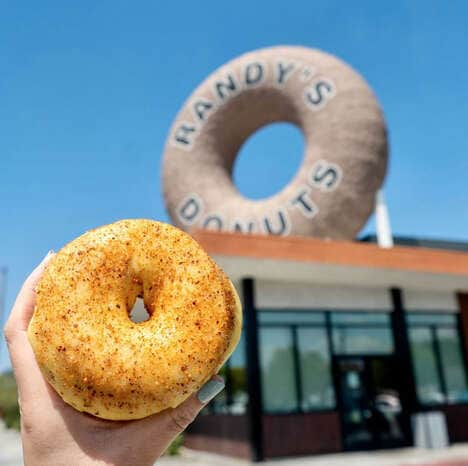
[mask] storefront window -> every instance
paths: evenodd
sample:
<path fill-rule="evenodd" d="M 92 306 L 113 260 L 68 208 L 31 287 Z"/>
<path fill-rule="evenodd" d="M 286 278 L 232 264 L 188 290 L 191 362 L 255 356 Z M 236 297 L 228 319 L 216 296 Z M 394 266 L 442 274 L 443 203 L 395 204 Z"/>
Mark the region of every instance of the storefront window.
<path fill-rule="evenodd" d="M 218 394 L 215 398 L 203 411 L 204 414 L 214 413 L 219 414 L 227 414 L 240 415 L 245 414 L 248 402 L 246 371 L 245 342 L 244 335 L 242 332 L 240 340 L 234 352 L 218 373 L 223 377 L 226 383 L 225 389 Z"/>
<path fill-rule="evenodd" d="M 228 381 L 230 397 L 230 401 L 229 412 L 232 414 L 243 414 L 246 412 L 248 400 L 246 370 L 245 344 L 244 335 L 242 334 L 238 345 L 228 362 L 229 370 L 230 371 Z"/>
<path fill-rule="evenodd" d="M 391 333 L 389 329 L 371 328 L 353 328 L 339 327 L 333 329 L 333 340 L 335 352 L 342 355 L 355 354 L 390 354 L 393 350 L 393 343 Z"/>
<path fill-rule="evenodd" d="M 457 315 L 453 313 L 433 313 L 415 312 L 411 312 L 407 314 L 407 320 L 410 325 L 415 326 L 421 325 L 424 326 L 446 326 L 453 327 L 457 325 Z"/>
<path fill-rule="evenodd" d="M 262 328 L 260 332 L 260 358 L 263 393 L 263 400 L 264 410 L 268 412 L 289 412 L 297 409 L 296 391 L 294 373 L 294 362 L 292 332 L 289 327 L 278 327 L 276 328 Z"/>
<path fill-rule="evenodd" d="M 333 409 L 335 405 L 334 391 L 331 373 L 331 357 L 329 349 L 327 326 L 327 313 L 322 311 L 261 311 L 259 315 L 260 329 L 260 355 L 264 411 L 271 413 L 309 411 L 320 409 Z"/>
<path fill-rule="evenodd" d="M 347 355 L 350 354 L 388 354 L 393 352 L 393 340 L 389 314 L 387 313 L 380 313 L 362 312 L 358 313 L 344 312 L 335 312 L 331 314 L 333 342 L 335 354 Z"/>
<path fill-rule="evenodd" d="M 417 393 L 420 402 L 424 404 L 435 404 L 442 403 L 445 398 L 440 385 L 439 375 L 437 369 L 437 362 L 435 353 L 433 348 L 432 335 L 429 328 L 413 328 L 409 330 L 409 336 L 411 344 L 411 348 L 414 365 L 414 370 L 417 386 Z"/>
<path fill-rule="evenodd" d="M 333 385 L 331 376 L 330 357 L 328 346 L 326 330 L 323 328 L 309 328 L 306 327 L 297 329 L 297 340 L 300 364 L 301 384 L 301 404 L 302 410 L 307 411 L 312 409 L 333 408 L 335 404 L 335 399 Z"/>
<path fill-rule="evenodd" d="M 452 328 L 437 328 L 437 338 L 439 343 L 441 360 L 446 385 L 447 395 L 447 399 L 449 403 L 458 402 L 462 401 L 467 402 L 468 398 L 467 384 L 458 332 Z"/>
<path fill-rule="evenodd" d="M 285 412 L 310 411 L 324 409 L 334 409 L 336 404 L 331 365 L 332 358 L 331 349 L 333 343 L 334 354 L 390 354 L 393 350 L 393 341 L 389 313 L 376 312 L 284 311 L 261 310 L 259 314 L 260 334 L 260 355 L 264 411 L 272 413 Z"/>
<path fill-rule="evenodd" d="M 335 326 L 344 325 L 375 326 L 390 326 L 390 317 L 389 313 L 385 312 L 370 312 L 366 311 L 358 312 L 346 312 L 343 311 L 339 312 L 331 312 L 331 318 L 332 324 Z"/>
<path fill-rule="evenodd" d="M 456 315 L 447 313 L 409 313 L 407 317 L 412 356 L 419 400 L 422 404 L 434 404 L 464 402 L 468 402 L 468 388 Z"/>

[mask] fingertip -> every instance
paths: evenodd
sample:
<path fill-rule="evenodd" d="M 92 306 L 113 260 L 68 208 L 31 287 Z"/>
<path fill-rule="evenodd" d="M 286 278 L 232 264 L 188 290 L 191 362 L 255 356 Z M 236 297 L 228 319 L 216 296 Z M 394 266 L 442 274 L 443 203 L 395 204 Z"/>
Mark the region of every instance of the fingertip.
<path fill-rule="evenodd" d="M 36 267 L 26 281 L 27 282 L 31 280 L 34 286 L 50 261 L 55 255 L 55 253 L 53 250 L 49 250 L 47 254 L 45 255 L 41 261 Z"/>
<path fill-rule="evenodd" d="M 48 253 L 47 253 L 39 264 L 37 268 L 41 268 L 47 264 L 52 258 L 54 255 L 55 257 L 55 253 L 53 250 L 49 250 Z"/>
<path fill-rule="evenodd" d="M 53 251 L 49 251 L 43 259 L 27 278 L 23 284 L 17 296 L 6 325 L 11 329 L 26 331 L 33 314 L 36 298 L 36 287 L 49 261 L 53 258 L 55 254 Z"/>

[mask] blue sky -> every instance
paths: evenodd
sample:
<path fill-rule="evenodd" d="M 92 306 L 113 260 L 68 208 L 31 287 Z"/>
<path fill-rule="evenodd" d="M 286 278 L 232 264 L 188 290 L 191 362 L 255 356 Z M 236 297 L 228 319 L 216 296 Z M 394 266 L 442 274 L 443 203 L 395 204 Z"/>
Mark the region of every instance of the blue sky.
<path fill-rule="evenodd" d="M 0 21 L 0 219 L 0 265 L 8 267 L 7 312 L 24 277 L 49 249 L 59 249 L 62 245 L 92 227 L 129 217 L 145 217 L 168 220 L 161 197 L 160 160 L 167 131 L 178 109 L 197 84 L 221 64 L 246 51 L 277 44 L 298 44 L 323 49 L 344 59 L 364 75 L 381 100 L 389 127 L 391 158 L 385 189 L 394 233 L 421 236 L 468 240 L 468 146 L 467 139 L 468 117 L 467 2 L 392 1 L 388 2 L 297 1 L 175 2 L 131 2 L 112 1 L 44 2 L 2 2 Z M 235 173 L 241 192 L 256 197 L 271 193 L 271 188 L 280 189 L 301 161 L 302 139 L 297 130 L 283 127 L 267 129 L 246 144 Z M 258 184 L 261 167 L 271 159 L 277 160 L 271 171 L 270 186 Z M 7 365 L 4 350 L 0 367 Z M 364 231 L 374 231 L 371 220 Z"/>

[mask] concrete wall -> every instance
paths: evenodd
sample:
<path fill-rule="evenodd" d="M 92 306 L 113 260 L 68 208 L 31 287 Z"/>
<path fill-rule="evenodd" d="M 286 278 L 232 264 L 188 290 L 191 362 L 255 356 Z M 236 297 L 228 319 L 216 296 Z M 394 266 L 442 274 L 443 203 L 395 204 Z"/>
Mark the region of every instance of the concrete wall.
<path fill-rule="evenodd" d="M 339 310 L 392 311 L 392 306 L 389 289 L 381 287 L 345 286 L 337 285 L 333 286 L 312 284 L 311 283 L 261 280 L 255 280 L 255 297 L 257 309 L 286 309 L 290 308 L 299 309 Z M 458 312 L 458 305 L 455 291 L 435 291 L 419 289 L 403 289 L 403 295 L 405 308 L 410 311 L 439 311 Z"/>

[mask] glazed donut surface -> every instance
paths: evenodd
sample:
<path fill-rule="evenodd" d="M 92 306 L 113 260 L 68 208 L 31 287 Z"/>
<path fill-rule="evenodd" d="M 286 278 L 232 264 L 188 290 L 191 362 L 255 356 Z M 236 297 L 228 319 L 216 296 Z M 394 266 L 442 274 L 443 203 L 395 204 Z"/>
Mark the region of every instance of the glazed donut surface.
<path fill-rule="evenodd" d="M 39 365 L 47 380 L 67 403 L 77 409 L 105 419 L 121 420 L 142 418 L 165 409 L 175 407 L 197 390 L 219 369 L 235 348 L 240 335 L 241 323 L 241 309 L 237 295 L 230 281 L 221 270 L 191 237 L 173 226 L 148 220 L 124 220 L 88 232 L 66 245 L 49 263 L 37 287 L 37 303 L 28 330 L 28 335 Z M 135 324 L 128 315 L 140 295 L 150 316 L 146 321 Z"/>

